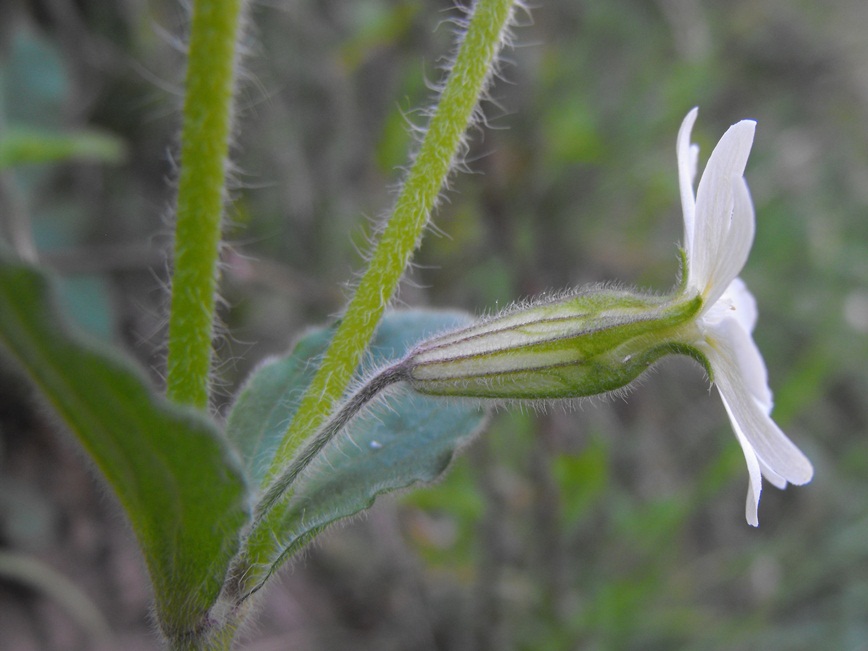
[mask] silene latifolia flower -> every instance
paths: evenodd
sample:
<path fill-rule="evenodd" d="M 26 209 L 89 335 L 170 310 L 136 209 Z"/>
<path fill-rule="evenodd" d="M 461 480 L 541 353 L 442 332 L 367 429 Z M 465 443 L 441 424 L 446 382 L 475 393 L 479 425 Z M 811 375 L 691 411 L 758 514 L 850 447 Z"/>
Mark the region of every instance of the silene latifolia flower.
<path fill-rule="evenodd" d="M 698 110 L 694 109 L 686 116 L 677 137 L 677 156 L 684 225 L 681 283 L 672 295 L 663 297 L 604 286 L 581 290 L 517 306 L 501 314 L 420 343 L 389 373 L 394 381 L 405 380 L 416 392 L 433 395 L 498 399 L 547 400 L 597 395 L 625 387 L 666 354 L 687 354 L 702 364 L 719 392 L 747 462 L 749 478 L 746 514 L 748 523 L 755 526 L 763 476 L 778 488 L 810 481 L 813 471 L 810 462 L 771 419 L 772 400 L 764 361 L 751 336 L 757 317 L 755 300 L 738 276 L 745 263 L 754 237 L 755 215 L 744 172 L 754 136 L 755 122 L 746 119 L 730 127 L 713 150 L 694 195 L 698 148 L 689 141 Z"/>

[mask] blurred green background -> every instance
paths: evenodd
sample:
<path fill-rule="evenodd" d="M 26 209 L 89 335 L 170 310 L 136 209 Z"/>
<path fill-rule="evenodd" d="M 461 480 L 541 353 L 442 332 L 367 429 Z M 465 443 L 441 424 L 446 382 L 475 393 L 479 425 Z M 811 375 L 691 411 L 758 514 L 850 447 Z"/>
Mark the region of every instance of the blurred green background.
<path fill-rule="evenodd" d="M 695 363 L 667 360 L 624 399 L 594 400 L 569 410 L 501 412 L 440 484 L 382 500 L 367 516 L 325 534 L 272 588 L 244 648 L 260 650 L 868 649 L 868 101 L 868 4 L 860 1 L 541 0 L 520 21 L 484 108 L 489 127 L 472 130 L 466 172 L 456 176 L 400 294 L 400 305 L 456 307 L 480 313 L 544 291 L 606 280 L 666 291 L 675 283 L 681 224 L 674 150 L 678 124 L 692 105 L 701 106 L 694 137 L 703 161 L 727 126 L 745 117 L 759 122 L 747 175 L 758 214 L 756 243 L 744 275 L 761 308 L 756 340 L 764 353 L 776 399 L 775 418 L 815 464 L 816 477 L 807 487 L 764 491 L 758 530 L 743 522 L 747 471 L 723 408 Z M 421 125 L 453 43 L 456 12 L 447 0 L 261 0 L 251 5 L 235 141 L 235 166 L 225 254 L 219 371 L 221 408 L 250 369 L 266 355 L 283 352 L 299 332 L 340 312 L 377 224 L 387 213 L 413 142 L 407 124 Z M 0 7 L 0 208 L 5 239 L 32 235 L 41 260 L 60 274 L 67 310 L 84 328 L 127 349 L 162 381 L 171 214 L 183 72 L 184 9 L 174 0 L 4 1 Z M 0 567 L 0 649 L 153 649 L 145 575 L 128 529 L 89 464 L 15 376 L 0 368 L 0 553 L 25 553 L 48 573 L 43 586 Z M 94 641 L 100 627 L 70 607 L 80 600 L 86 594 L 113 632 L 112 640 Z"/>

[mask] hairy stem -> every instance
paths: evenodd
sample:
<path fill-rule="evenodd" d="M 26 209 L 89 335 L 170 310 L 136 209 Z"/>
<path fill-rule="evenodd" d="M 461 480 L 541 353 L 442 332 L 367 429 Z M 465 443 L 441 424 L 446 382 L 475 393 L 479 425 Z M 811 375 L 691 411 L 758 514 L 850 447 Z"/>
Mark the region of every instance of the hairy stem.
<path fill-rule="evenodd" d="M 181 139 L 181 169 L 178 188 L 167 371 L 167 395 L 177 402 L 204 408 L 208 406 L 214 317 L 223 206 L 237 59 L 237 42 L 240 31 L 243 0 L 194 0 L 190 35 Z"/>
<path fill-rule="evenodd" d="M 477 0 L 448 79 L 412 166 L 397 199 L 393 212 L 380 238 L 371 260 L 341 321 L 319 368 L 302 400 L 297 413 L 279 447 L 265 481 L 270 482 L 287 464 L 304 441 L 320 428 L 344 393 L 413 253 L 418 246 L 440 192 L 446 180 L 480 97 L 484 92 L 510 20 L 514 0 Z"/>

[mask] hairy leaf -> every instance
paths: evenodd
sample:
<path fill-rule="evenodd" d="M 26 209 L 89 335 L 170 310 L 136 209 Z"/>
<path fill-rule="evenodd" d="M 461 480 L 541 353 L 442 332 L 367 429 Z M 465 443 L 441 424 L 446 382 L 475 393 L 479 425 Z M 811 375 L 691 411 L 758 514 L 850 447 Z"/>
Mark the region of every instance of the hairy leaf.
<path fill-rule="evenodd" d="M 199 627 L 219 593 L 230 558 L 239 547 L 239 532 L 248 519 L 244 480 L 217 426 L 200 413 L 171 404 L 152 390 L 142 372 L 130 360 L 103 348 L 64 327 L 53 302 L 48 281 L 37 269 L 0 259 L 0 348 L 18 364 L 80 441 L 113 488 L 128 515 L 143 552 L 153 581 L 159 622 L 167 635 L 182 635 Z"/>
<path fill-rule="evenodd" d="M 384 398 L 371 404 L 334 440 L 326 446 L 299 478 L 279 530 L 271 533 L 281 548 L 281 559 L 302 545 L 326 525 L 368 508 L 381 493 L 436 479 L 446 468 L 457 450 L 482 426 L 485 416 L 477 405 L 467 402 L 414 395 L 399 385 Z M 241 394 L 229 417 L 227 431 L 242 453 L 252 482 L 262 480 L 289 420 L 293 417 L 304 389 L 316 370 L 316 362 L 327 346 L 334 329 L 321 329 L 308 334 L 297 343 L 290 355 L 264 364 L 253 376 Z M 398 359 L 417 341 L 440 331 L 468 323 L 468 316 L 453 312 L 403 311 L 387 314 L 378 328 L 365 368 L 375 368 L 389 360 Z"/>

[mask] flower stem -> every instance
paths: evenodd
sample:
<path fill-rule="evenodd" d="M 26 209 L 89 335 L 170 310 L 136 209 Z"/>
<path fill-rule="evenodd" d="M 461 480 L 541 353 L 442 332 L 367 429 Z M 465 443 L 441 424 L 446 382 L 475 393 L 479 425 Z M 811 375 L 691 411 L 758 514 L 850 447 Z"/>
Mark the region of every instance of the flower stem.
<path fill-rule="evenodd" d="M 238 37 L 240 30 L 243 0 L 195 0 L 193 7 L 181 140 L 181 169 L 178 187 L 171 306 L 169 325 L 167 377 L 167 395 L 177 402 L 204 408 L 208 406 L 214 316 L 222 217 L 235 79 Z"/>
<path fill-rule="evenodd" d="M 331 440 L 340 433 L 353 418 L 372 400 L 394 383 L 403 381 L 409 378 L 409 368 L 405 363 L 399 362 L 383 369 L 370 379 L 342 405 L 314 436 L 308 438 L 305 445 L 265 491 L 258 503 L 254 517 L 258 520 L 265 516 L 271 507 L 281 499 L 296 479 Z"/>
<path fill-rule="evenodd" d="M 468 126 L 472 121 L 479 98 L 484 92 L 510 20 L 514 0 L 477 0 L 449 77 L 386 227 L 317 372 L 302 400 L 295 416 L 283 439 L 265 479 L 266 484 L 287 464 L 304 441 L 320 428 L 344 393 L 413 253 L 418 246 L 439 194 L 447 178 Z"/>

